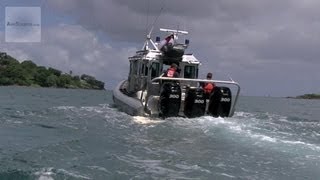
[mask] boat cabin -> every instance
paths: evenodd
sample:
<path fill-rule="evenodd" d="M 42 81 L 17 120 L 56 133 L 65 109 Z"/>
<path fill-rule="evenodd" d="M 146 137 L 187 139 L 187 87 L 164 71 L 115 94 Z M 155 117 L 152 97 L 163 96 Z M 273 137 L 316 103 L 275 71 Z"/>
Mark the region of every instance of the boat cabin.
<path fill-rule="evenodd" d="M 130 69 L 128 79 L 128 86 L 127 91 L 130 93 L 146 90 L 148 86 L 154 78 L 162 76 L 169 67 L 174 63 L 178 65 L 179 78 L 198 79 L 198 74 L 200 62 L 191 54 L 184 54 L 185 49 L 189 46 L 189 40 L 185 40 L 185 44 L 178 43 L 175 39 L 172 44 L 163 44 L 158 36 L 156 42 L 156 44 L 151 41 L 144 44 L 143 50 L 137 51 L 135 55 L 129 58 L 130 64 Z M 184 31 L 171 30 L 165 29 L 161 29 L 162 31 L 171 32 L 172 34 L 167 37 L 164 41 L 171 41 L 167 38 L 170 37 L 177 39 L 177 34 L 188 34 Z M 153 44 L 153 48 L 149 48 L 148 43 Z"/>
<path fill-rule="evenodd" d="M 136 55 L 130 58 L 130 69 L 128 79 L 129 84 L 128 88 L 128 92 L 136 92 L 141 90 L 143 91 L 147 88 L 147 84 L 151 82 L 151 80 L 162 75 L 171 65 L 173 63 L 177 64 L 178 68 L 179 78 L 198 79 L 198 74 L 200 62 L 191 54 L 187 54 L 183 56 L 181 61 L 172 61 L 165 59 L 160 55 L 157 55 L 157 52 L 147 51 L 145 52 L 141 52 L 141 55 Z"/>

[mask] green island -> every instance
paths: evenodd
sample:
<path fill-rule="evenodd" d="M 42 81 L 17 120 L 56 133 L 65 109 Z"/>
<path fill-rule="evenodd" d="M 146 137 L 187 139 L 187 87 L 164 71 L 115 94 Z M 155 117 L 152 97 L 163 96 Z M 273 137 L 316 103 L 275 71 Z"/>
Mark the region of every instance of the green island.
<path fill-rule="evenodd" d="M 295 97 L 298 99 L 320 99 L 320 94 L 305 94 L 303 95 Z"/>
<path fill-rule="evenodd" d="M 320 99 L 320 94 L 306 94 L 302 95 L 294 97 L 289 97 L 287 98 L 301 99 Z"/>
<path fill-rule="evenodd" d="M 84 74 L 80 76 L 76 75 L 72 75 L 72 70 L 68 73 L 64 73 L 61 71 L 50 67 L 38 66 L 30 60 L 26 60 L 20 63 L 20 62 L 6 53 L 0 51 L 0 86 L 9 86 L 13 85 L 20 86 L 45 87 L 63 88 L 80 89 L 91 89 L 104 90 L 104 82 L 98 81 L 93 77 L 89 75 Z"/>

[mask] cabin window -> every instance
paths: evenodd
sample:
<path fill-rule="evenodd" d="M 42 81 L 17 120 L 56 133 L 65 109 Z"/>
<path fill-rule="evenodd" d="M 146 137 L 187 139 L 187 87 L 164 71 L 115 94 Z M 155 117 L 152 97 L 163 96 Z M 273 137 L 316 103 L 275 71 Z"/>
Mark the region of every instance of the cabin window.
<path fill-rule="evenodd" d="M 138 73 L 138 62 L 136 61 L 135 60 L 132 64 L 132 73 L 133 75 L 137 75 Z"/>
<path fill-rule="evenodd" d="M 195 79 L 197 75 L 195 74 L 197 74 L 196 71 L 196 67 L 194 66 L 185 66 L 184 71 L 184 78 L 186 78 Z"/>
<path fill-rule="evenodd" d="M 148 68 L 147 63 L 144 68 L 144 75 L 147 76 L 148 76 Z"/>
<path fill-rule="evenodd" d="M 152 63 L 151 70 L 151 79 L 152 79 L 159 76 L 160 67 L 159 63 Z"/>
<path fill-rule="evenodd" d="M 131 60 L 130 64 L 129 75 L 131 75 L 132 71 L 133 64 Z"/>
<path fill-rule="evenodd" d="M 162 72 L 166 72 L 170 67 L 170 65 L 163 64 L 162 68 Z"/>
<path fill-rule="evenodd" d="M 141 63 L 140 74 L 140 75 L 144 75 L 144 71 L 145 65 L 144 63 Z"/>
<path fill-rule="evenodd" d="M 198 78 L 199 69 L 197 67 L 196 72 L 196 77 L 194 78 Z"/>
<path fill-rule="evenodd" d="M 148 69 L 147 62 L 145 62 L 141 64 L 140 75 L 144 76 L 148 76 Z"/>

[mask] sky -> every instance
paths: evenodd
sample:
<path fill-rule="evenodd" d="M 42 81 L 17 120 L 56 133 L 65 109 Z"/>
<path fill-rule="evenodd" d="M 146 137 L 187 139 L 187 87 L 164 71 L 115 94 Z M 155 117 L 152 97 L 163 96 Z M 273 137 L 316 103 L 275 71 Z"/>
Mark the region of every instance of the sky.
<path fill-rule="evenodd" d="M 310 93 L 320 93 L 320 49 L 320 0 L 314 0 L 240 0 L 108 0 L 0 0 L 0 51 L 4 51 L 21 61 L 30 59 L 39 65 L 53 67 L 68 73 L 71 69 L 74 74 L 87 74 L 95 76 L 99 80 L 104 81 L 107 89 L 112 89 L 119 81 L 127 78 L 129 69 L 128 57 L 141 49 L 148 31 L 154 22 L 153 38 L 164 35 L 159 32 L 159 27 L 174 29 L 178 28 L 189 32 L 190 46 L 187 52 L 192 53 L 201 61 L 200 76 L 204 78 L 207 72 L 212 72 L 215 79 L 227 80 L 229 76 L 241 85 L 241 94 L 247 96 L 272 96 L 279 97 L 292 96 Z M 14 43 L 5 41 L 5 11 L 5 7 L 41 7 L 41 42 Z"/>

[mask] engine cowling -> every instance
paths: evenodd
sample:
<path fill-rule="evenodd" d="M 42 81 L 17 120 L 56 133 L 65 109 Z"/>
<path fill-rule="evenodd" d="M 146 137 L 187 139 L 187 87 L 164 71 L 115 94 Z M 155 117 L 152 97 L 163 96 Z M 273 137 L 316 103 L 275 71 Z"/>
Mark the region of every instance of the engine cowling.
<path fill-rule="evenodd" d="M 205 114 L 206 102 L 206 101 L 203 88 L 190 88 L 186 89 L 186 95 L 184 105 L 184 114 L 188 117 L 190 118 L 202 116 Z"/>
<path fill-rule="evenodd" d="M 159 103 L 159 116 L 165 118 L 167 117 L 178 116 L 180 108 L 181 98 L 181 89 L 178 83 L 168 82 L 163 84 L 161 89 Z"/>
<path fill-rule="evenodd" d="M 210 96 L 208 111 L 209 114 L 215 117 L 227 117 L 229 116 L 232 102 L 232 95 L 231 90 L 227 87 L 215 87 L 214 91 Z"/>

